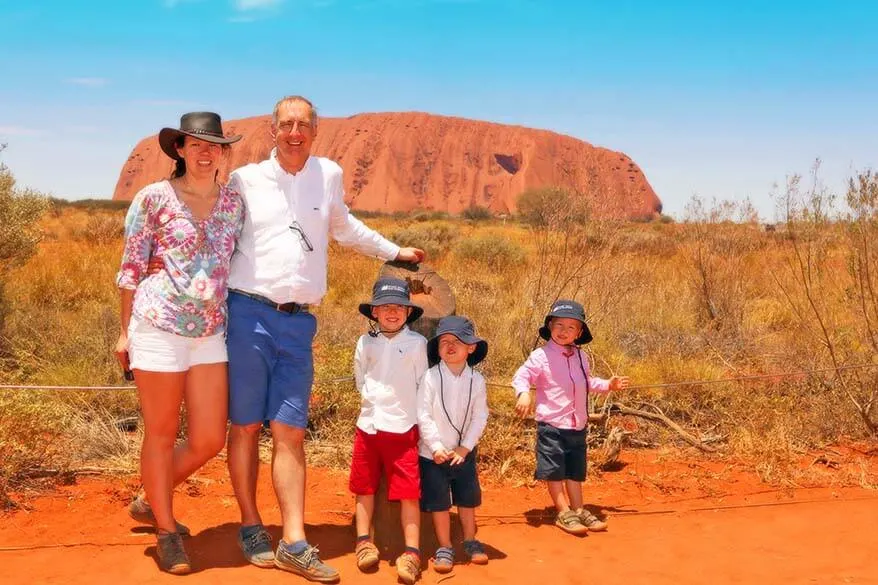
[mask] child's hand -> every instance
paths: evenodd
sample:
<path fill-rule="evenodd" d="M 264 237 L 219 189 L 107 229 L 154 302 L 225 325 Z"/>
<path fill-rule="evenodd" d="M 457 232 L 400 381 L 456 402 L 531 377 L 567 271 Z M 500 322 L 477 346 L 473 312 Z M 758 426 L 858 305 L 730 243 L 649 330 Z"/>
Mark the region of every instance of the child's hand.
<path fill-rule="evenodd" d="M 530 410 L 531 401 L 530 392 L 524 392 L 520 394 L 516 403 L 515 410 L 518 416 L 524 419 L 528 414 Z"/>
<path fill-rule="evenodd" d="M 609 390 L 613 391 L 626 390 L 630 385 L 630 381 L 629 377 L 625 376 L 613 376 L 609 381 Z"/>
<path fill-rule="evenodd" d="M 457 446 L 450 454 L 450 465 L 454 466 L 463 463 L 470 450 L 461 446 Z"/>
<path fill-rule="evenodd" d="M 442 464 L 446 462 L 449 458 L 449 452 L 443 448 L 443 449 L 436 450 L 433 454 L 433 459 L 434 463 L 438 464 Z"/>

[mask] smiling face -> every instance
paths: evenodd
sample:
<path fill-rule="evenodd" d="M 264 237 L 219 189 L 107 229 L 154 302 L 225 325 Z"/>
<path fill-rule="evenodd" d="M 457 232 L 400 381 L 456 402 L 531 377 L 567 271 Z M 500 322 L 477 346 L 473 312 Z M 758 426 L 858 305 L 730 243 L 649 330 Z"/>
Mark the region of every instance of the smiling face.
<path fill-rule="evenodd" d="M 579 336 L 582 331 L 583 324 L 576 319 L 560 317 L 550 319 L 548 326 L 552 340 L 559 345 L 572 345 Z"/>
<path fill-rule="evenodd" d="M 272 124 L 272 131 L 277 149 L 278 160 L 284 169 L 290 172 L 297 172 L 303 167 L 309 156 L 317 131 L 314 113 L 310 105 L 303 101 L 289 101 L 279 104 L 276 116 Z"/>
<path fill-rule="evenodd" d="M 213 178 L 219 167 L 225 150 L 222 145 L 201 140 L 188 136 L 184 136 L 182 146 L 176 146 L 176 152 L 185 160 L 187 173 L 191 174 L 196 179 L 207 177 Z"/>
<path fill-rule="evenodd" d="M 380 330 L 386 336 L 391 337 L 397 333 L 405 324 L 408 316 L 412 308 L 397 304 L 387 304 L 372 307 L 372 314 L 378 323 Z"/>
<path fill-rule="evenodd" d="M 458 370 L 464 366 L 469 355 L 473 353 L 476 348 L 476 344 L 465 344 L 453 334 L 445 333 L 440 336 L 438 342 L 438 353 L 441 360 L 453 371 Z"/>

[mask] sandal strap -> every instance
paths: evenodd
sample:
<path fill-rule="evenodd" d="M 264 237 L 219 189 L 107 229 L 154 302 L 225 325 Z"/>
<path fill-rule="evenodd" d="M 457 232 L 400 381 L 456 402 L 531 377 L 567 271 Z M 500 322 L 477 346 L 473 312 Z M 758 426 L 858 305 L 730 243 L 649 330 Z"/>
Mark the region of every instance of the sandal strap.
<path fill-rule="evenodd" d="M 439 547 L 436 551 L 434 557 L 435 561 L 448 561 L 453 563 L 454 559 L 454 550 L 449 547 Z"/>
<path fill-rule="evenodd" d="M 581 521 L 578 515 L 571 510 L 566 512 L 559 514 L 557 518 L 559 522 L 563 524 L 566 527 L 570 527 L 580 523 L 581 526 Z"/>
<path fill-rule="evenodd" d="M 373 554 L 377 555 L 378 551 L 377 547 L 370 541 L 364 541 L 357 544 L 355 549 L 355 553 L 358 559 L 361 560 L 365 557 Z"/>
<path fill-rule="evenodd" d="M 463 544 L 464 551 L 470 556 L 477 554 L 485 554 L 484 548 L 481 542 L 475 539 L 468 541 L 464 541 Z"/>

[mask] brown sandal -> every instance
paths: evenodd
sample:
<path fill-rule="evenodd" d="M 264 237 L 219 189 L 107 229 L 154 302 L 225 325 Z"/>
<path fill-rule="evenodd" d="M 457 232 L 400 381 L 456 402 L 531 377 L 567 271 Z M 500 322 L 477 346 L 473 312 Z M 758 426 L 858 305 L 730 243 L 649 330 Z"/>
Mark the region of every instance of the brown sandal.
<path fill-rule="evenodd" d="M 376 546 L 371 540 L 364 540 L 357 543 L 355 550 L 355 554 L 357 559 L 357 566 L 362 572 L 373 568 L 379 563 L 379 552 Z"/>
<path fill-rule="evenodd" d="M 420 559 L 416 555 L 409 553 L 404 553 L 397 558 L 396 563 L 397 573 L 400 580 L 407 585 L 412 585 L 418 580 L 421 571 L 420 566 Z"/>

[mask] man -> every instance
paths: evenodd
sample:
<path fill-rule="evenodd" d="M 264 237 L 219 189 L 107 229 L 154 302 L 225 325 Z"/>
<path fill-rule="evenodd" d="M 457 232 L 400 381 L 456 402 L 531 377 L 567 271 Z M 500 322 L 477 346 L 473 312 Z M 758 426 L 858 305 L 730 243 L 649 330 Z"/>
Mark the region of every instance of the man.
<path fill-rule="evenodd" d="M 421 262 L 425 252 L 415 248 L 400 248 L 352 216 L 343 200 L 342 170 L 335 162 L 309 154 L 317 131 L 317 114 L 311 102 L 300 96 L 283 97 L 274 108 L 271 131 L 275 146 L 268 160 L 239 168 L 231 174 L 230 185 L 244 197 L 247 208 L 245 225 L 231 263 L 228 306 L 229 314 L 228 337 L 231 430 L 229 435 L 228 462 L 231 479 L 242 516 L 238 542 L 248 561 L 261 567 L 275 566 L 324 583 L 338 580 L 338 571 L 320 561 L 317 548 L 308 544 L 304 531 L 305 465 L 304 439 L 313 374 L 312 340 L 316 330 L 316 319 L 308 310 L 325 295 L 329 237 L 360 252 L 387 260 Z M 273 442 L 272 479 L 283 521 L 283 536 L 274 553 L 256 504 L 259 435 L 263 420 L 269 420 Z"/>

